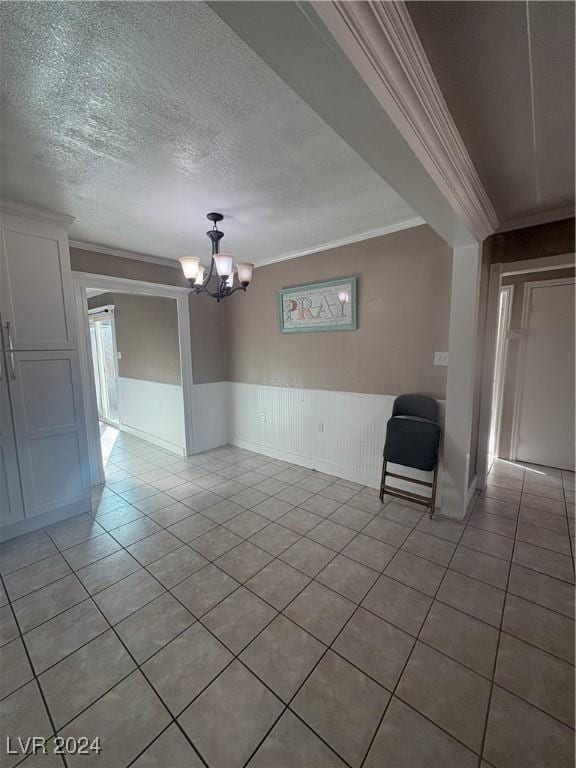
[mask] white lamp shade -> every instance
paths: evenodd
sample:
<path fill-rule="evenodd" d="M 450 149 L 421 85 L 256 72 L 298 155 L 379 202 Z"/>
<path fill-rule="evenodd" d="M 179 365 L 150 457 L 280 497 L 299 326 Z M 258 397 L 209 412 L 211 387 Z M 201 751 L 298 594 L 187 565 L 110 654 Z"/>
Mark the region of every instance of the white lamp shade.
<path fill-rule="evenodd" d="M 179 260 L 181 264 L 185 278 L 192 280 L 195 280 L 197 276 L 200 263 L 200 259 L 196 257 L 180 257 Z"/>
<path fill-rule="evenodd" d="M 228 288 L 232 289 L 234 284 L 235 269 L 234 271 L 234 268 L 228 277 L 225 282 L 227 288 Z"/>
<path fill-rule="evenodd" d="M 232 273 L 233 265 L 233 258 L 231 255 L 223 254 L 217 254 L 213 256 L 217 271 L 218 275 L 222 278 L 228 277 Z"/>
<path fill-rule="evenodd" d="M 198 270 L 197 275 L 194 281 L 195 285 L 200 285 L 203 283 L 205 274 L 205 267 L 203 266 L 199 266 Z"/>
<path fill-rule="evenodd" d="M 238 281 L 242 284 L 251 282 L 254 265 L 251 263 L 238 263 L 237 267 L 238 273 Z"/>

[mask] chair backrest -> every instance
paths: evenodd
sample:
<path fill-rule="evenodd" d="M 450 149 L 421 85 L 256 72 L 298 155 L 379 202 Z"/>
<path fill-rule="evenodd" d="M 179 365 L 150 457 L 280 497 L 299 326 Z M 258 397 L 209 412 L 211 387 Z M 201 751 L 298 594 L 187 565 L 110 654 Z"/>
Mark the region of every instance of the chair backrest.
<path fill-rule="evenodd" d="M 437 423 L 439 410 L 437 401 L 431 397 L 415 394 L 405 394 L 397 397 L 394 402 L 392 416 L 409 416 L 421 418 Z"/>

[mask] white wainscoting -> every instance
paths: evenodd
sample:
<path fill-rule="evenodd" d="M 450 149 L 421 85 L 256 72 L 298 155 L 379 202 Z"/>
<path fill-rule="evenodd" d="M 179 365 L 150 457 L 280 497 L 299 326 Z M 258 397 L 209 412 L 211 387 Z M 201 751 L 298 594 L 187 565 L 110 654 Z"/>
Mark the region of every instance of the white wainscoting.
<path fill-rule="evenodd" d="M 183 394 L 182 386 L 124 377 L 118 377 L 119 395 L 120 428 L 129 433 L 167 449 L 174 451 L 180 455 L 185 455 L 186 449 L 184 418 Z"/>
<path fill-rule="evenodd" d="M 375 488 L 379 487 L 386 425 L 390 417 L 395 396 L 274 387 L 228 382 L 228 440 L 231 444 L 308 467 Z M 441 467 L 437 505 L 441 502 Z M 427 477 L 422 473 L 412 471 L 414 477 Z M 441 400 L 441 416 L 443 420 L 444 404 Z"/>
<path fill-rule="evenodd" d="M 228 444 L 228 382 L 222 381 L 210 383 L 192 385 L 192 429 L 194 453 L 198 453 Z"/>

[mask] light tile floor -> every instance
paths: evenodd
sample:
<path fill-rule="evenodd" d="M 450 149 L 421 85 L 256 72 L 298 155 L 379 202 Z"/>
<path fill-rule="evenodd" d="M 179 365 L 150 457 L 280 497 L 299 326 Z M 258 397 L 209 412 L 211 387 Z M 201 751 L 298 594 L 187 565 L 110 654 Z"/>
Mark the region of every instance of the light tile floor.
<path fill-rule="evenodd" d="M 573 552 L 574 475 L 553 470 L 498 462 L 466 523 L 430 518 L 420 510 L 388 499 L 383 506 L 372 489 L 228 446 L 186 460 L 139 440 L 106 429 L 107 486 L 94 496 L 93 512 L 0 545 L 2 675 L 0 679 L 0 713 L 4 732 L 14 736 L 100 737 L 102 755 L 67 755 L 65 765 L 120 767 L 301 768 L 343 766 L 373 768 L 508 767 L 560 768 L 573 765 L 574 583 Z M 61 757 L 3 755 L 3 765 L 63 765 Z"/>

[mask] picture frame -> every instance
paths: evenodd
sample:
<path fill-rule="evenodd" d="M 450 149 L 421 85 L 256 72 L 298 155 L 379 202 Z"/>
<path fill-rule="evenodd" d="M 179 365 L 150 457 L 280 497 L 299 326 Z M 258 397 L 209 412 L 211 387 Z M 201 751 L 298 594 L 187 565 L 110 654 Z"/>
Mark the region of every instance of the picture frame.
<path fill-rule="evenodd" d="M 357 278 L 353 276 L 334 280 L 283 288 L 278 291 L 278 309 L 280 330 L 282 334 L 336 331 L 351 331 L 357 329 Z M 342 295 L 346 295 L 347 299 L 342 302 Z"/>

